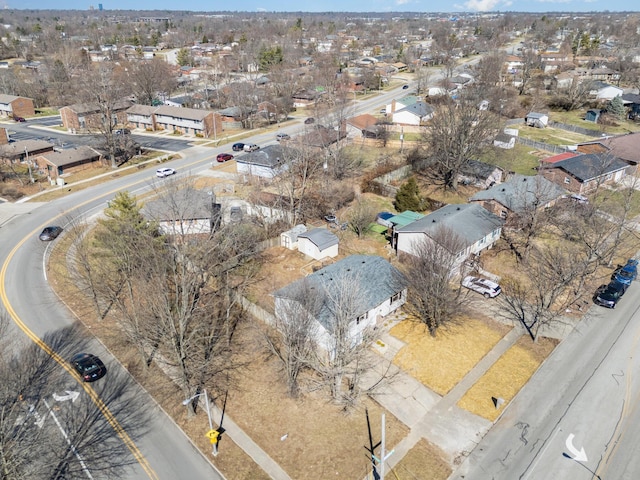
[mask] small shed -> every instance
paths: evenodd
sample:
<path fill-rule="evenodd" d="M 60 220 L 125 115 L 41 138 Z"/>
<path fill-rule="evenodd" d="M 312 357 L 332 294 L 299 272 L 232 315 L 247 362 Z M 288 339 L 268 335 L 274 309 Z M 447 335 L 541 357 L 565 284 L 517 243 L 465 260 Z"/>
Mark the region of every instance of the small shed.
<path fill-rule="evenodd" d="M 298 247 L 298 236 L 308 231 L 305 225 L 299 224 L 289 230 L 282 233 L 281 232 L 280 241 L 281 246 L 291 250 L 296 250 Z"/>
<path fill-rule="evenodd" d="M 585 117 L 585 121 L 587 121 L 597 123 L 599 118 L 601 114 L 601 110 L 599 109 L 591 109 L 586 112 Z"/>
<path fill-rule="evenodd" d="M 525 125 L 532 126 L 538 128 L 544 128 L 548 125 L 549 118 L 547 114 L 533 112 L 529 112 L 525 117 Z"/>
<path fill-rule="evenodd" d="M 513 149 L 515 146 L 515 137 L 511 135 L 504 133 L 498 133 L 493 141 L 493 145 L 499 148 L 506 149 Z"/>
<path fill-rule="evenodd" d="M 318 260 L 326 258 L 335 258 L 338 254 L 338 237 L 326 228 L 316 228 L 298 235 L 298 250 L 302 253 Z"/>

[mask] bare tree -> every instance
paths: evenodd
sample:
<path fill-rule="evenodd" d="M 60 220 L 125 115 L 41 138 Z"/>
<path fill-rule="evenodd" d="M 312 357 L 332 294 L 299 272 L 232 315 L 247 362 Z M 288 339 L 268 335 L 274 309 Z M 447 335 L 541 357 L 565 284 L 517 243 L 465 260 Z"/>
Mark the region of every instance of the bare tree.
<path fill-rule="evenodd" d="M 0 417 L 0 474 L 3 479 L 12 480 L 79 478 L 120 478 L 127 474 L 130 466 L 137 462 L 128 447 L 145 433 L 148 419 L 140 400 L 142 396 L 130 394 L 137 388 L 126 374 L 115 369 L 109 371 L 109 379 L 95 384 L 98 394 L 94 401 L 84 395 L 69 408 L 55 399 L 69 389 L 69 375 L 60 368 L 54 357 L 36 345 L 20 348 L 14 346 L 10 351 L 4 349 L 0 361 L 0 403 L 2 410 Z M 66 361 L 87 343 L 86 334 L 76 327 L 69 327 L 47 335 L 43 340 L 56 354 L 57 361 Z M 4 316 L 0 322 L 8 321 Z"/>
<path fill-rule="evenodd" d="M 136 98 L 138 104 L 151 105 L 153 100 L 157 99 L 159 93 L 165 93 L 170 94 L 177 87 L 177 82 L 167 62 L 156 58 L 149 61 L 136 61 L 128 65 L 127 70 L 127 74 L 131 91 Z"/>
<path fill-rule="evenodd" d="M 560 246 L 537 248 L 533 251 L 530 259 L 526 267 L 526 277 L 520 279 L 508 278 L 502 280 L 502 285 L 504 292 L 498 299 L 503 317 L 518 322 L 526 329 L 532 340 L 536 341 L 540 329 L 544 326 L 550 326 L 560 321 L 566 309 L 575 302 L 579 294 L 575 289 L 570 288 L 575 282 L 579 281 L 583 272 L 580 264 L 572 254 L 576 249 L 573 245 L 568 244 Z"/>
<path fill-rule="evenodd" d="M 276 319 L 276 324 L 265 329 L 265 337 L 269 351 L 277 357 L 281 364 L 282 370 L 287 383 L 289 395 L 295 398 L 299 395 L 299 376 L 304 370 L 309 368 L 316 354 L 318 329 L 316 318 L 322 306 L 320 297 L 309 282 L 304 281 L 292 285 L 292 291 L 289 292 L 287 301 L 282 302 L 282 306 Z"/>
<path fill-rule="evenodd" d="M 497 132 L 497 118 L 489 112 L 478 110 L 476 99 L 472 97 L 466 97 L 457 102 L 452 101 L 444 103 L 438 107 L 423 139 L 424 152 L 421 160 L 415 166 L 426 173 L 434 182 L 452 190 L 457 189 L 459 175 L 463 167 L 471 160 L 479 156 L 488 145 Z"/>
<path fill-rule="evenodd" d="M 370 224 L 375 220 L 375 215 L 376 215 L 374 207 L 362 198 L 358 198 L 354 203 L 350 210 L 349 217 L 349 226 L 356 234 L 359 238 L 365 235 L 369 228 Z"/>
<path fill-rule="evenodd" d="M 464 250 L 464 242 L 457 234 L 448 228 L 442 227 L 435 231 L 433 235 L 415 243 L 413 247 L 414 254 L 407 258 L 403 271 L 408 283 L 407 301 L 405 307 L 416 319 L 426 325 L 431 335 L 435 336 L 438 328 L 455 320 L 455 316 L 460 312 L 464 304 L 464 298 L 461 294 L 461 288 L 452 288 L 451 281 L 456 272 L 458 264 L 458 253 Z"/>

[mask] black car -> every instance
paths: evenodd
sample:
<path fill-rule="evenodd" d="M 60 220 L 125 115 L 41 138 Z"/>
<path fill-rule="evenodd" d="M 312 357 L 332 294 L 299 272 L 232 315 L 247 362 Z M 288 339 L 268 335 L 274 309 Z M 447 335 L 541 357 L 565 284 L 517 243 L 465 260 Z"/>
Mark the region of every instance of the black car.
<path fill-rule="evenodd" d="M 102 361 L 97 356 L 87 353 L 78 353 L 71 359 L 71 363 L 84 382 L 93 382 L 105 376 L 108 371 Z"/>
<path fill-rule="evenodd" d="M 42 241 L 51 241 L 58 237 L 62 232 L 63 228 L 59 226 L 48 226 L 43 229 L 38 238 Z"/>
<path fill-rule="evenodd" d="M 304 124 L 313 124 L 315 122 L 315 118 L 311 117 L 305 119 Z"/>
<path fill-rule="evenodd" d="M 594 302 L 598 305 L 613 309 L 624 294 L 628 286 L 620 282 L 612 281 L 607 285 L 601 285 L 597 290 L 594 296 Z"/>
<path fill-rule="evenodd" d="M 232 145 L 232 150 L 237 152 L 239 151 L 243 151 L 244 149 L 245 144 L 243 143 L 236 143 Z"/>

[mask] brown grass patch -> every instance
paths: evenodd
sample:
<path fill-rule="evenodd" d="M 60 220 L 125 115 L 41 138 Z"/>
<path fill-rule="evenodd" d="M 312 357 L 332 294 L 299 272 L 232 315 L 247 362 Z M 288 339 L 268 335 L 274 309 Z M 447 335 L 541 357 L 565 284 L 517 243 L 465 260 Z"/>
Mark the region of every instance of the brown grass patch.
<path fill-rule="evenodd" d="M 393 476 L 389 474 L 389 478 L 402 479 L 441 480 L 447 480 L 453 471 L 445 459 L 444 453 L 439 449 L 423 439 L 421 439 L 403 458 L 392 470 Z"/>
<path fill-rule="evenodd" d="M 390 333 L 407 344 L 398 353 L 394 359 L 395 364 L 438 394 L 445 395 L 489 352 L 511 328 L 480 316 L 473 318 L 467 316 L 460 319 L 459 323 L 438 331 L 436 336 L 432 337 L 423 325 L 415 321 L 405 320 L 391 329 Z"/>
<path fill-rule="evenodd" d="M 493 422 L 505 407 L 495 408 L 492 397 L 505 399 L 505 404 L 511 401 L 518 392 L 528 381 L 544 360 L 558 344 L 558 340 L 541 338 L 534 344 L 528 336 L 521 336 L 517 342 L 494 364 L 458 402 L 458 406 Z"/>

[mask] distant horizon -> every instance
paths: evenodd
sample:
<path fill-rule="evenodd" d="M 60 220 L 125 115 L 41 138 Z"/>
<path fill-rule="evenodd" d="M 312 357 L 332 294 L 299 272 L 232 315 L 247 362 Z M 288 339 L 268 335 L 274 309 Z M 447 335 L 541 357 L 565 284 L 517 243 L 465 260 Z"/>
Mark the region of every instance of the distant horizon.
<path fill-rule="evenodd" d="M 176 2 L 167 0 L 140 0 L 135 3 L 137 8 L 131 8 L 132 1 L 124 0 L 98 1 L 76 0 L 63 1 L 64 7 L 51 8 L 51 0 L 25 0 L 18 6 L 11 6 L 12 0 L 0 0 L 0 7 L 6 10 L 89 11 L 115 12 L 122 11 L 216 13 L 234 14 L 243 13 L 339 13 L 384 14 L 397 13 L 426 15 L 433 14 L 560 14 L 640 13 L 640 6 L 636 0 L 459 0 L 450 5 L 450 10 L 435 10 L 434 7 L 442 7 L 441 2 L 432 0 L 376 0 L 365 1 L 357 0 L 332 0 L 310 3 L 306 7 L 317 7 L 301 11 L 299 2 L 294 0 L 283 0 L 276 3 L 262 0 L 239 0 L 234 2 L 235 10 L 213 9 L 211 3 L 205 0 L 193 0 L 188 2 L 189 8 L 175 8 Z M 270 4 L 278 5 L 276 9 L 270 8 Z"/>

